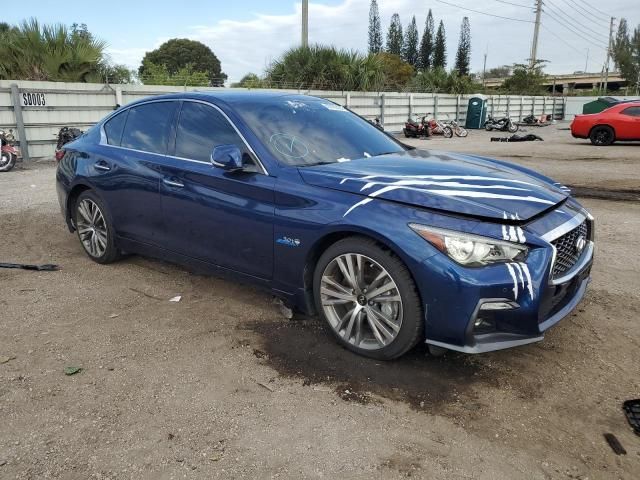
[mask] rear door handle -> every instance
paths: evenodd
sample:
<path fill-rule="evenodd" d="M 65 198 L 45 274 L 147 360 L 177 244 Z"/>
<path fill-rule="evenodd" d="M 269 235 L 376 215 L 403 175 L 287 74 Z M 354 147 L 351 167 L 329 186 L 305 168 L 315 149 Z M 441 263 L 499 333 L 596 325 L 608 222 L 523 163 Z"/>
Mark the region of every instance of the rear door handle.
<path fill-rule="evenodd" d="M 168 186 L 175 188 L 183 188 L 184 184 L 180 182 L 175 179 L 169 178 L 163 178 L 163 183 Z"/>
<path fill-rule="evenodd" d="M 112 169 L 111 168 L 105 161 L 101 160 L 94 164 L 94 168 L 97 170 L 105 171 L 109 171 Z"/>

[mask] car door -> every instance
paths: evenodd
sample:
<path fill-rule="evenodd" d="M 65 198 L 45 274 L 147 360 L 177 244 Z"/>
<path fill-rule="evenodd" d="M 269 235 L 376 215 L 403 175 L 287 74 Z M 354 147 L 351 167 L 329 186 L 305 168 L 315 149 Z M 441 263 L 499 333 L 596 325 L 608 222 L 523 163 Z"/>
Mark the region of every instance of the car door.
<path fill-rule="evenodd" d="M 179 102 L 173 101 L 155 101 L 134 106 L 119 113 L 106 122 L 103 128 L 100 148 L 96 151 L 94 164 L 95 176 L 91 179 L 107 203 L 118 235 L 122 237 L 144 243 L 161 244 L 162 240 L 158 238 L 161 230 L 162 218 L 159 189 L 161 176 L 157 168 L 158 161 L 165 158 L 169 140 L 172 136 L 173 122 Z"/>
<path fill-rule="evenodd" d="M 640 106 L 631 106 L 623 109 L 618 116 L 618 122 L 619 126 L 616 130 L 616 137 L 621 140 L 635 140 L 640 139 Z"/>
<path fill-rule="evenodd" d="M 266 174 L 251 151 L 225 115 L 216 107 L 203 102 L 184 100 L 178 116 L 172 155 L 165 160 L 160 168 L 163 177 L 160 186 L 163 217 L 163 236 L 169 249 L 183 255 L 218 265 L 235 271 L 265 279 L 272 278 L 273 256 L 274 179 Z M 229 172 L 214 166 L 210 159 L 213 147 L 226 144 L 235 144 L 242 150 L 246 168 L 242 171 Z"/>

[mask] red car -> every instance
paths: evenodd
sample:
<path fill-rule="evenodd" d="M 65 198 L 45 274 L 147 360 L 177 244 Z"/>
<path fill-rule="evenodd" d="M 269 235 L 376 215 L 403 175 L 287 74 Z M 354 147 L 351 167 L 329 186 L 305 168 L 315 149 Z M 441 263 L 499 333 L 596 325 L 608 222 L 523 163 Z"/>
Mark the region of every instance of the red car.
<path fill-rule="evenodd" d="M 571 132 L 573 137 L 578 138 L 589 138 L 593 145 L 602 146 L 610 145 L 615 141 L 621 141 L 640 140 L 640 101 L 634 101 L 632 102 L 622 102 L 611 107 L 599 113 L 576 115 L 571 125 Z"/>

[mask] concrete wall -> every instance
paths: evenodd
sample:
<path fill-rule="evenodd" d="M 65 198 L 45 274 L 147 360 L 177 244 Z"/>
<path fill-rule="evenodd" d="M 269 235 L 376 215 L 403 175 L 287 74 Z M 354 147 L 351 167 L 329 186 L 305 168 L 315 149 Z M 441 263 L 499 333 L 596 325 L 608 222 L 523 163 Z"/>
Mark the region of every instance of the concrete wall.
<path fill-rule="evenodd" d="M 576 114 L 582 114 L 583 105 L 592 101 L 597 100 L 598 97 L 592 96 L 588 96 L 586 97 L 566 97 L 566 102 L 564 114 L 564 120 L 573 120 Z M 640 97 L 625 97 L 616 95 L 615 98 L 626 100 L 636 99 L 640 99 Z"/>
<path fill-rule="evenodd" d="M 148 96 L 181 91 L 214 91 L 222 89 L 215 88 L 138 85 L 118 85 L 0 80 L 0 128 L 13 128 L 22 147 L 25 143 L 17 124 L 17 113 L 10 85 L 17 85 L 17 97 L 23 117 L 24 135 L 28 142 L 29 155 L 33 159 L 53 157 L 56 135 L 61 126 L 71 126 L 86 129 L 112 111 L 116 104 L 123 105 Z M 430 113 L 443 120 L 457 120 L 464 125 L 470 95 L 457 95 L 418 93 L 388 93 L 282 90 L 293 93 L 302 93 L 316 95 L 347 106 L 368 119 L 379 118 L 389 132 L 399 132 L 408 116 Z M 564 99 L 560 97 L 501 96 L 487 96 L 488 106 L 487 111 L 495 116 L 509 115 L 516 120 L 528 115 L 554 114 L 557 119 L 563 118 Z"/>

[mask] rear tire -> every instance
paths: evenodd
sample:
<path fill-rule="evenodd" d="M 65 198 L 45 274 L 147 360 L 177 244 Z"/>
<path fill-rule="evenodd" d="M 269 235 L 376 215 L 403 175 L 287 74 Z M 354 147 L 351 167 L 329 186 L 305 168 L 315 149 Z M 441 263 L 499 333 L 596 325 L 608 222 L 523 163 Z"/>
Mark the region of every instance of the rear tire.
<path fill-rule="evenodd" d="M 446 138 L 450 138 L 453 136 L 453 132 L 452 128 L 448 126 L 443 128 L 443 136 Z"/>
<path fill-rule="evenodd" d="M 389 360 L 399 357 L 415 346 L 422 338 L 424 327 L 422 305 L 414 282 L 408 269 L 399 258 L 389 251 L 382 248 L 373 240 L 362 237 L 348 237 L 330 246 L 319 259 L 315 269 L 313 286 L 316 309 L 340 344 L 352 351 L 361 355 L 381 360 Z"/>
<path fill-rule="evenodd" d="M 101 264 L 108 264 L 114 262 L 120 258 L 121 254 L 115 243 L 115 231 L 108 210 L 100 198 L 92 190 L 86 190 L 79 195 L 74 205 L 73 218 L 77 234 L 84 251 L 91 260 Z"/>
<path fill-rule="evenodd" d="M 611 127 L 604 125 L 600 126 L 597 126 L 592 129 L 590 133 L 589 138 L 592 144 L 596 146 L 607 146 L 612 144 L 615 140 L 615 132 Z"/>

